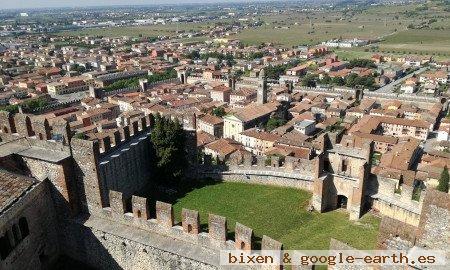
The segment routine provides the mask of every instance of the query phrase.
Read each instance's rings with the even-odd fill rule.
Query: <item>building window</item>
[[[348,160],[342,160],[342,164],[341,169],[342,172],[346,172],[348,168]]]

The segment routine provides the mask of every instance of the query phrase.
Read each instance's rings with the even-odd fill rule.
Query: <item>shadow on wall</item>
[[[56,262],[53,267],[49,268],[51,270],[77,270],[81,269],[86,270],[96,270],[96,268],[91,267],[82,262],[79,261],[65,255],[61,255]]]
[[[82,220],[74,221],[69,220],[60,227],[63,231],[67,232],[62,240],[62,253],[55,266],[51,270],[73,270],[84,269],[91,270],[98,269],[119,270],[123,269],[117,262],[105,245],[100,242],[101,237],[95,235],[89,227],[84,226]]]

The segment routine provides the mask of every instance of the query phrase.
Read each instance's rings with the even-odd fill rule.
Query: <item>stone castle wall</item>
[[[150,206],[147,199],[136,196],[127,199],[122,192],[109,191],[109,205],[98,212],[93,212],[88,219],[72,222],[65,227],[73,233],[68,234],[66,242],[71,257],[82,260],[90,265],[99,267],[101,269],[222,269],[219,263],[219,249],[234,249],[251,250],[254,246],[252,229],[236,222],[234,239],[228,239],[227,218],[210,213],[208,220],[208,232],[202,232],[199,214],[196,210],[183,209],[180,224],[175,220],[172,205],[158,201],[154,206]],[[261,244],[263,250],[278,250],[282,248],[282,244],[264,235]]]
[[[5,260],[0,259],[0,269],[5,270],[28,269],[38,269],[49,266],[42,263],[48,262],[49,265],[55,261],[60,252],[57,230],[57,218],[54,210],[49,188],[51,184],[48,180],[43,182],[37,182],[25,195],[21,197],[9,208],[5,212],[1,213],[0,226],[0,237],[6,233],[11,234],[9,239],[15,239],[12,235],[13,227],[18,226],[20,218],[25,218],[27,222],[29,230],[29,235],[19,235],[20,241],[15,243],[14,248]]]
[[[450,256],[450,245],[449,241],[450,237],[450,194],[433,190],[428,190],[423,201],[422,211],[419,224],[419,240],[418,242],[420,246],[432,249],[447,249],[447,260]]]
[[[100,147],[99,151],[100,155],[98,159],[99,165],[99,173],[100,181],[102,181],[106,190],[120,190],[128,195],[139,194],[147,185],[151,175],[151,144],[149,136],[150,134],[150,121],[148,117],[144,117],[131,124],[131,133],[129,126],[123,127],[117,132],[110,136],[105,137],[100,140]]]
[[[257,156],[256,160],[250,155],[245,155],[239,159],[232,158],[228,164],[224,165],[216,165],[212,164],[210,156],[205,156],[203,163],[198,165],[197,176],[204,177],[209,177],[225,181],[230,181],[280,186],[289,187],[312,191],[312,184],[314,180],[314,165],[316,161],[291,157],[286,157],[283,161],[275,156],[271,157]]]
[[[183,209],[181,223],[175,221],[171,204],[158,202],[152,207],[147,199],[133,195],[141,188],[141,180],[147,177],[146,172],[138,170],[145,168],[151,161],[145,159],[147,150],[151,147],[148,138],[150,119],[143,118],[109,136],[93,141],[72,139],[68,158],[61,162],[54,163],[27,158],[22,159],[32,175],[50,185],[49,194],[55,201],[74,203],[82,207],[79,215],[74,218],[68,216],[61,222],[45,225],[52,230],[58,229],[56,250],[47,250],[51,256],[57,256],[60,250],[74,258],[101,269],[219,269],[217,253],[219,249],[236,249],[249,250],[254,247],[252,229],[237,223],[234,239],[229,239],[226,218],[215,215],[209,215],[208,232],[203,232],[198,211]],[[352,219],[359,219],[364,199],[364,185],[367,178],[369,151],[334,144],[333,149],[309,160],[286,157],[283,161],[276,157],[267,158],[245,155],[240,159],[233,159],[226,165],[212,165],[210,158],[206,157],[204,163],[197,166],[193,176],[213,177],[225,180],[286,186],[313,191],[313,207],[321,212],[329,208],[335,208],[338,194],[348,197],[348,208]],[[440,240],[448,229],[440,218],[448,216],[448,209],[439,201],[429,201],[426,207],[422,207],[423,202],[411,201],[412,190],[405,186],[400,196],[394,193],[395,186],[389,181],[381,181],[377,193],[369,195],[374,198],[374,208],[384,215],[402,219],[402,213],[413,216],[403,220],[407,223],[424,228],[423,245],[441,245]],[[55,142],[35,137],[25,142],[39,148],[56,150],[63,154],[69,147],[62,142]],[[264,235],[261,249],[280,249],[282,244]],[[69,192],[70,182],[76,185],[76,199]],[[329,163],[332,172],[324,171],[325,158]],[[343,159],[348,159],[347,170],[342,170]],[[26,128],[21,130],[27,138],[31,130]],[[23,123],[36,123],[23,117]],[[439,218],[437,225],[432,222]],[[47,127],[52,135],[52,127]],[[45,129],[38,133],[45,134]],[[33,132],[40,129],[32,128]]]
[[[419,224],[424,197],[426,196],[425,192],[422,192],[419,201],[413,200],[413,187],[406,185],[402,185],[401,194],[395,192],[397,184],[396,180],[387,178],[379,177],[377,182],[378,184],[378,192],[371,196],[373,200],[372,208],[381,214],[388,217],[394,218],[398,220],[417,227]]]

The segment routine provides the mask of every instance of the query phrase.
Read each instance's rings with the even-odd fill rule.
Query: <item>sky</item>
[[[36,8],[59,7],[80,7],[89,6],[124,5],[140,5],[163,4],[191,3],[199,3],[230,2],[239,2],[262,1],[260,0],[202,0],[0,0],[0,9],[17,9]]]

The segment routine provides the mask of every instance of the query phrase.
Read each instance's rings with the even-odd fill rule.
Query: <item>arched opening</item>
[[[23,217],[19,219],[19,226],[22,238],[22,239],[29,235],[29,229],[27,221],[25,217]]]
[[[19,231],[19,228],[17,224],[14,224],[12,227],[13,237],[14,235],[14,240],[16,244],[17,245],[22,239],[21,235]]]
[[[240,245],[240,249],[243,250],[245,249],[245,242],[241,241]]]
[[[3,260],[5,260],[11,251],[12,249],[12,247],[8,238],[6,234],[1,237],[0,238],[0,258]]]
[[[8,129],[5,125],[3,128],[3,132],[5,133],[9,133],[8,130]]]
[[[348,198],[346,196],[342,195],[338,195],[337,200],[337,208],[341,208],[345,209],[347,208]]]
[[[139,210],[137,210],[137,217],[140,218],[141,218],[141,211]]]
[[[190,233],[192,232],[192,225],[190,224],[188,224],[187,228],[187,232]]]

